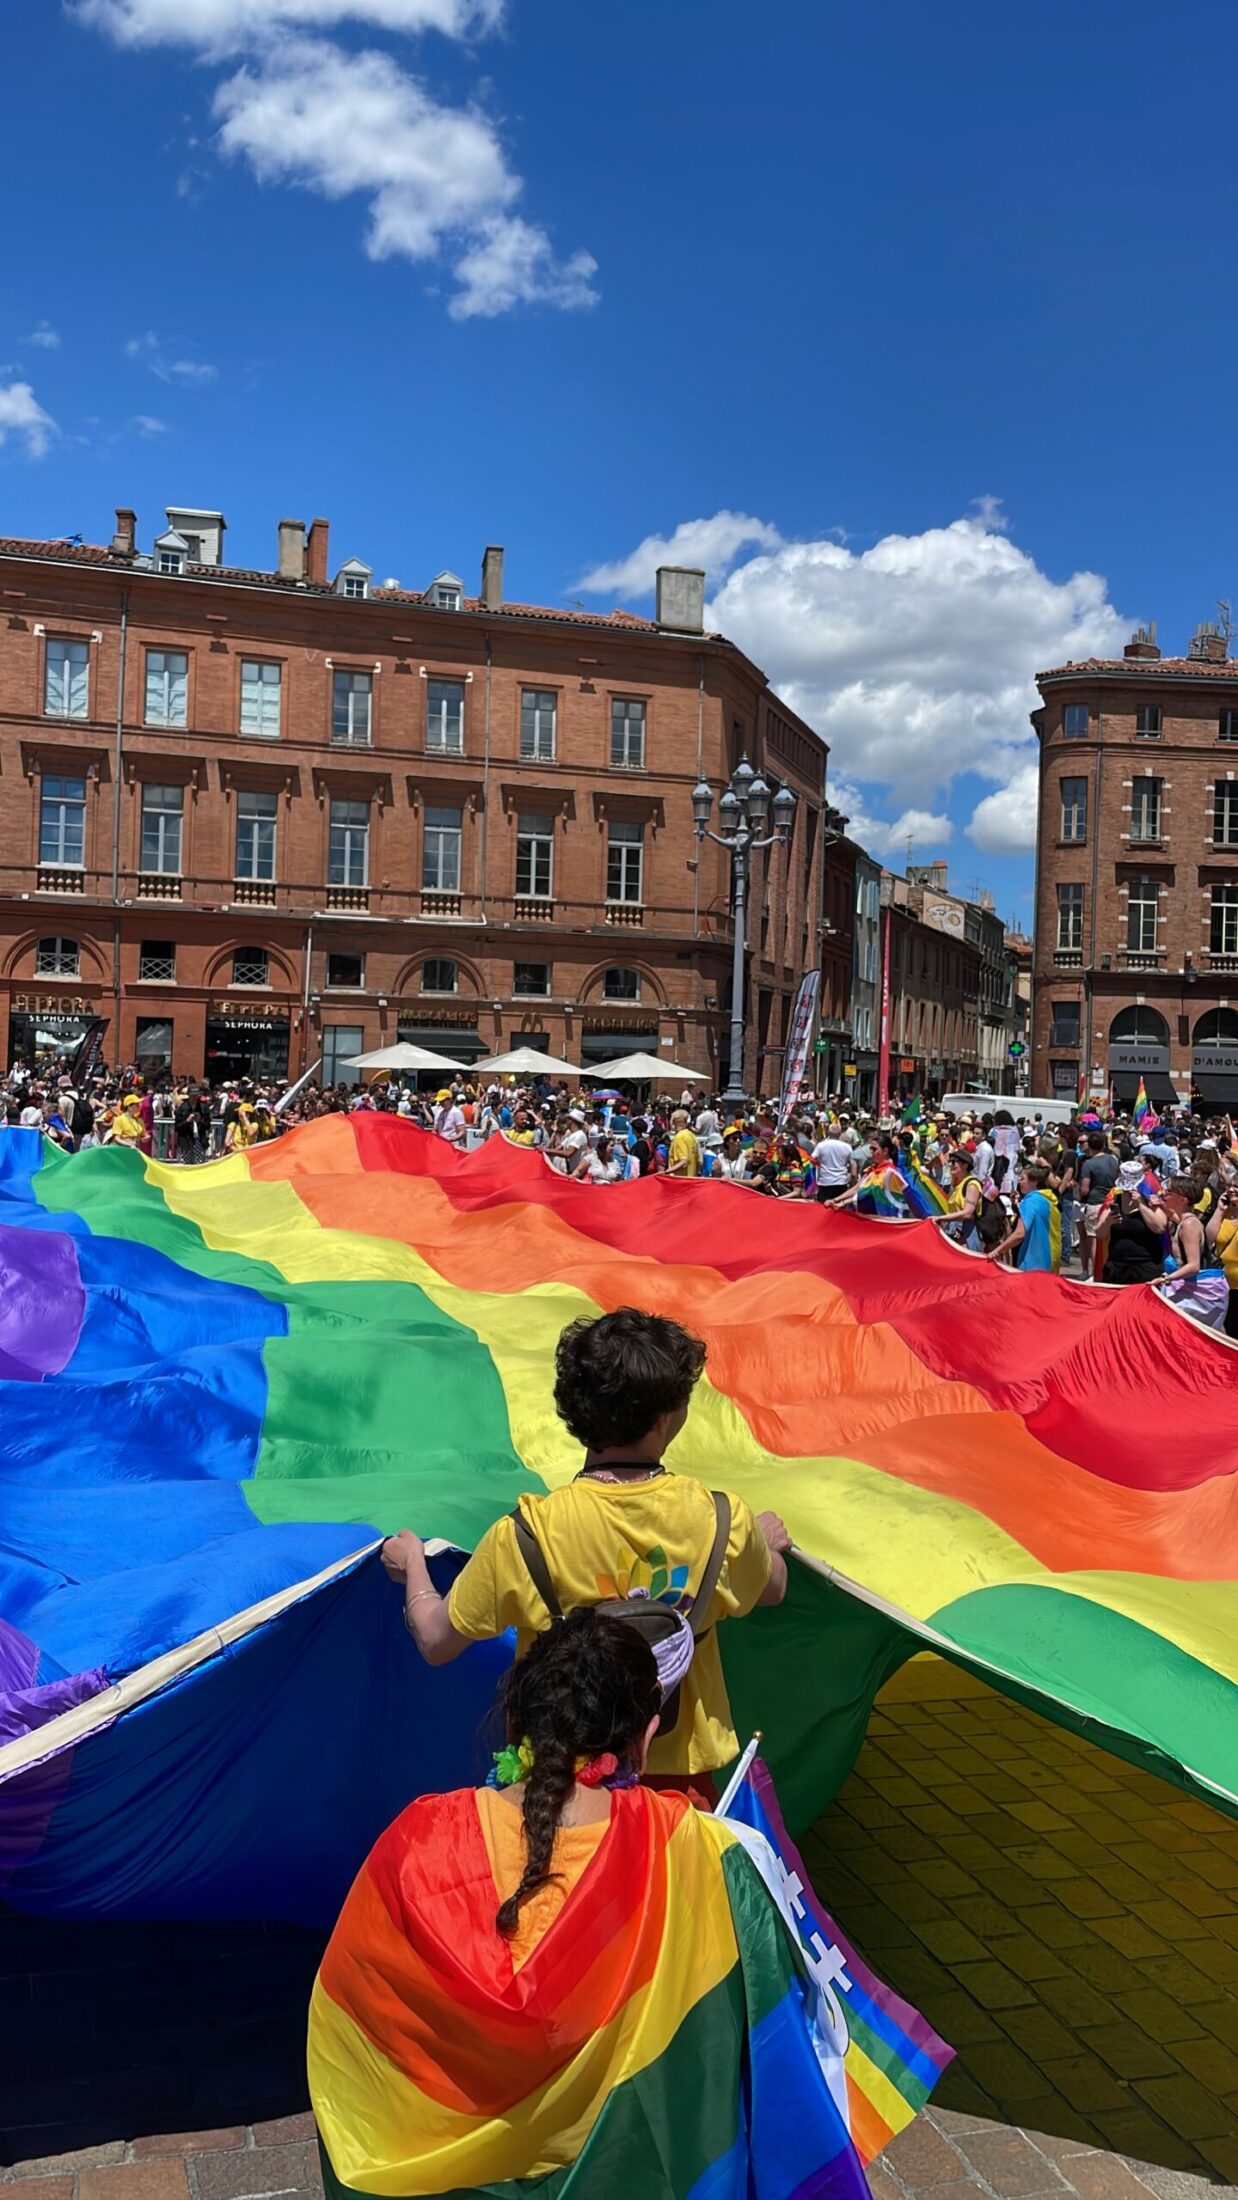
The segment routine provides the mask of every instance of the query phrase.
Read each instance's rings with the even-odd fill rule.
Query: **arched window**
[[[421,975],[421,992],[426,993],[455,995],[459,989],[459,967],[454,960],[447,958],[432,958],[423,963]]]
[[[1223,1047],[1232,1052],[1238,1044],[1238,1012],[1227,1008],[1217,1008],[1202,1015],[1196,1022],[1193,1032],[1193,1046],[1198,1047]]]
[[[81,952],[79,943],[69,937],[49,936],[39,940],[36,947],[34,969],[36,975],[67,977],[76,977],[80,975]]]
[[[1128,1007],[1113,1018],[1109,1028],[1109,1039],[1111,1043],[1119,1042],[1128,1045],[1144,1045],[1167,1046],[1169,1042],[1169,1028],[1164,1018],[1156,1011],[1145,1004]]]
[[[233,956],[231,984],[235,987],[267,987],[269,983],[269,956],[265,949],[255,946],[244,946],[236,950]]]
[[[641,996],[639,971],[631,967],[613,966],[604,972],[602,984],[602,995],[604,999],[612,1001],[639,1002]]]

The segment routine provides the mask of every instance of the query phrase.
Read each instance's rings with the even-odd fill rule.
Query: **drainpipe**
[[[703,777],[703,721],[705,662],[703,652],[699,655],[696,768],[696,784],[700,784]],[[693,867],[693,937],[700,939],[700,876],[703,844],[698,844],[696,861]]]
[[[303,1073],[308,1053],[311,980],[313,940],[313,917],[307,922],[305,949],[302,1006],[302,1039],[299,1067]]]
[[[485,636],[486,665],[483,734],[483,803],[480,845],[481,883],[481,923],[487,924],[488,860],[488,841],[490,798],[490,757],[492,678],[492,642],[488,630]]]
[[[1086,1036],[1080,1055],[1081,1070],[1086,1072],[1086,1097],[1091,1095],[1091,1053],[1094,1045],[1093,1018],[1095,1011],[1095,984],[1101,807],[1103,757],[1103,705],[1098,702],[1094,789],[1094,812],[1090,827],[1092,839],[1091,883],[1087,961],[1082,976],[1083,1005],[1086,1024]],[[1108,1068],[1108,1041],[1106,1033],[1106,1068]]]
[[[113,934],[113,992],[115,1060],[120,1064],[121,984],[121,929],[119,913],[120,903],[120,841],[122,808],[124,697],[127,651],[127,621],[129,592],[126,585],[121,592],[115,732],[113,768],[114,776],[112,834],[112,864],[111,897],[115,912]]]

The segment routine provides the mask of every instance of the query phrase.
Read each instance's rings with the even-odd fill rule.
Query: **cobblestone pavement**
[[[1023,1711],[934,1660],[917,1660],[882,1693],[856,1774],[802,1846],[816,1885],[877,1971],[912,2000],[959,2051],[929,2108],[869,2171],[874,2200],[960,2200],[971,2190],[1000,2200],[1203,2200],[1238,2185],[1238,1825]],[[312,2119],[297,2113],[271,2122],[109,2143],[0,2170],[0,2200],[266,2200],[320,2191]]]
[[[856,1772],[803,1846],[814,1883],[878,1973],[909,1998],[959,2051],[934,2099],[934,2110],[888,2150],[875,2187],[883,2196],[966,2180],[1012,2199],[1073,2184],[1088,2200],[1133,2200],[1138,2178],[1168,2200],[1189,2191],[1194,2176],[1225,2186],[1238,2175],[1238,1824],[1011,1703],[935,1659],[914,1661],[881,1695]]]

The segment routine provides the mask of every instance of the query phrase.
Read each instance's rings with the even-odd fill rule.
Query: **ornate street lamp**
[[[734,1114],[746,1105],[743,1077],[746,912],[750,854],[773,845],[789,846],[796,812],[796,796],[784,785],[772,799],[773,833],[766,832],[772,806],[769,787],[744,756],[736,767],[718,805],[721,833],[710,828],[714,791],[704,779],[694,787],[691,798],[698,843],[707,837],[730,853],[733,873],[734,942],[732,984],[730,1066],[728,1087],[722,1096],[725,1107]]]

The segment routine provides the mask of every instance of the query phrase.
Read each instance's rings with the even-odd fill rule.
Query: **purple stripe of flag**
[[[62,1371],[72,1357],[83,1324],[86,1301],[72,1237],[62,1232],[20,1229],[0,1224],[0,1379],[36,1382]]]

